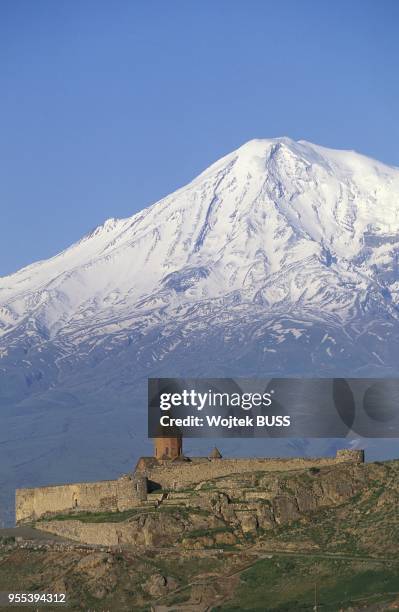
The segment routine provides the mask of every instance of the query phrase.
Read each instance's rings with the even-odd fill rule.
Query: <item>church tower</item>
[[[183,455],[182,446],[182,437],[183,436],[179,435],[175,437],[161,437],[155,438],[154,442],[155,452],[155,458],[159,460],[172,460]]]

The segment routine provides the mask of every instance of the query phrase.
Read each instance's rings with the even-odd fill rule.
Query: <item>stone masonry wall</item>
[[[66,513],[80,511],[122,511],[138,505],[138,497],[135,484],[130,476],[124,476],[116,480],[102,481],[90,483],[81,483],[24,489],[17,489],[16,494],[16,523],[27,522],[36,520],[42,516],[59,513]]]
[[[355,450],[343,449],[337,451],[336,456],[336,462],[340,463],[343,462],[364,463],[365,457],[364,450]]]
[[[17,489],[16,494],[16,522],[20,523],[34,521],[47,515],[85,511],[97,512],[102,511],[123,511],[134,507],[145,500],[148,488],[183,489],[204,481],[234,474],[253,472],[287,471],[332,465],[343,462],[360,463],[364,461],[364,451],[338,450],[336,458],[250,458],[220,459],[194,458],[189,461],[165,461],[158,464],[155,459],[148,463],[143,460],[139,461],[135,476],[126,475],[116,480],[83,483],[24,489]]]
[[[197,461],[194,457],[192,461],[184,462],[165,462],[161,465],[146,466],[143,471],[152,485],[156,484],[166,489],[179,489],[200,483],[199,482],[233,474],[268,471],[286,471],[333,465],[341,462],[362,463],[364,458],[359,451],[348,451],[344,454],[338,451],[337,457],[325,458],[248,458],[226,459],[206,459],[202,458]]]

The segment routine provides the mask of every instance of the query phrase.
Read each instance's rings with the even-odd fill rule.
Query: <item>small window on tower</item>
[[[168,457],[169,453],[169,447],[166,447],[165,450],[165,455],[167,455]]]

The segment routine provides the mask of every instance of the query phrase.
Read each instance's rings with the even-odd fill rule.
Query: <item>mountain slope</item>
[[[399,170],[349,151],[335,151],[301,141],[280,138],[251,141],[212,165],[188,185],[130,218],[109,220],[56,257],[34,264],[0,280],[0,410],[2,423],[0,445],[4,452],[6,473],[0,482],[5,487],[14,486],[16,470],[19,484],[114,474],[144,449],[146,379],[150,375],[246,375],[291,374],[391,375],[397,373],[399,334],[398,314],[399,194]],[[98,447],[105,443],[110,452],[98,463]]]

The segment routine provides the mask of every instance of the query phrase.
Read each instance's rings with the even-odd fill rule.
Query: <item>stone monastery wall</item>
[[[175,489],[184,488],[202,481],[209,480],[228,475],[260,471],[284,471],[334,465],[341,462],[351,462],[360,463],[364,461],[363,451],[352,451],[338,451],[336,457],[322,458],[250,458],[220,459],[194,458],[186,462],[181,461],[175,462],[164,461],[162,465],[155,465],[146,467],[143,465],[142,469],[149,481],[150,487],[156,483],[166,489]],[[139,462],[138,467],[141,467]]]
[[[124,475],[120,479],[87,483],[78,483],[34,488],[18,489],[16,493],[16,523],[32,522],[40,518],[57,514],[80,512],[123,511],[134,507],[147,498],[147,492],[158,488],[171,489],[184,489],[203,481],[233,474],[268,471],[285,471],[332,465],[342,462],[351,462],[360,463],[364,461],[364,451],[343,450],[337,452],[336,458],[297,458],[291,459],[275,458],[247,458],[225,459],[192,458],[187,461],[157,461],[152,458],[143,458],[139,460],[135,475]]]
[[[66,513],[76,511],[122,511],[128,509],[137,504],[142,493],[137,490],[137,486],[144,483],[134,481],[131,476],[124,476],[119,479],[89,483],[81,483],[22,489],[16,489],[16,522],[23,522],[33,521],[46,515]]]

